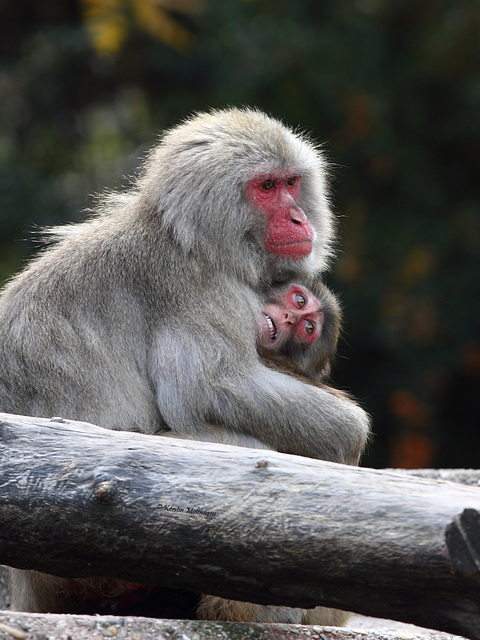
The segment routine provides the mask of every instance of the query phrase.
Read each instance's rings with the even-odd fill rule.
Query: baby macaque
[[[262,311],[261,330],[259,338],[260,345],[266,349],[271,349],[281,351],[285,349],[286,343],[290,343],[298,348],[308,348],[321,336],[323,324],[323,309],[318,299],[302,285],[291,284],[287,290],[281,289],[274,295],[270,296]]]
[[[316,382],[323,381],[329,374],[331,361],[336,351],[341,319],[341,311],[336,297],[321,281],[311,283],[313,291],[302,285],[295,283],[273,288],[266,294],[258,335],[257,343],[261,356],[268,362],[272,362],[294,375],[304,376]]]

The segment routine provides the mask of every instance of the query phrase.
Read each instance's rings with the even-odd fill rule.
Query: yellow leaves
[[[192,39],[191,35],[163,9],[151,0],[130,0],[133,6],[134,12],[139,24],[154,37],[159,39],[173,48],[178,50],[184,52],[190,47]],[[188,4],[184,2],[183,5]]]
[[[123,4],[122,0],[82,0],[83,14],[87,30],[94,47],[98,53],[106,56],[110,56],[116,53],[120,48],[125,38],[127,30],[127,22],[126,17],[123,11]]]
[[[95,50],[101,55],[108,57],[113,56],[119,51],[127,36],[133,18],[139,26],[156,39],[181,52],[186,52],[192,44],[194,38],[183,26],[170,15],[169,10],[190,14],[199,10],[201,4],[196,0],[81,0],[83,17],[85,25]]]

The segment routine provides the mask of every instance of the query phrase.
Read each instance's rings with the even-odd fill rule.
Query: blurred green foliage
[[[477,0],[137,0],[97,0],[32,2],[0,0],[0,280],[16,272],[35,247],[26,239],[34,227],[81,219],[85,208],[95,204],[90,194],[125,185],[158,132],[196,110],[229,105],[255,105],[322,140],[332,164],[332,200],[339,217],[339,257],[328,281],[344,300],[345,328],[334,378],[338,385],[351,390],[373,414],[375,438],[365,463],[375,466],[480,466],[480,160],[480,6]]]

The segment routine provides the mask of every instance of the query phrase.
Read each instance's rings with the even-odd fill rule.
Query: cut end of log
[[[470,508],[465,510],[458,516],[446,527],[445,534],[446,545],[451,562],[456,571],[465,576],[480,579],[480,515],[479,511]]]

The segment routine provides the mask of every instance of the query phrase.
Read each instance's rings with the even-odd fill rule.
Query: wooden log
[[[91,425],[0,414],[0,563],[70,577],[102,575],[149,584],[177,587],[241,600],[304,607],[320,604],[408,622],[480,640],[480,592],[478,552],[480,489],[389,472],[340,465],[273,452],[110,431]]]
[[[480,487],[480,470],[476,469],[430,469],[387,469],[387,471],[393,471],[398,474],[418,477],[430,479],[448,481],[476,487]]]

